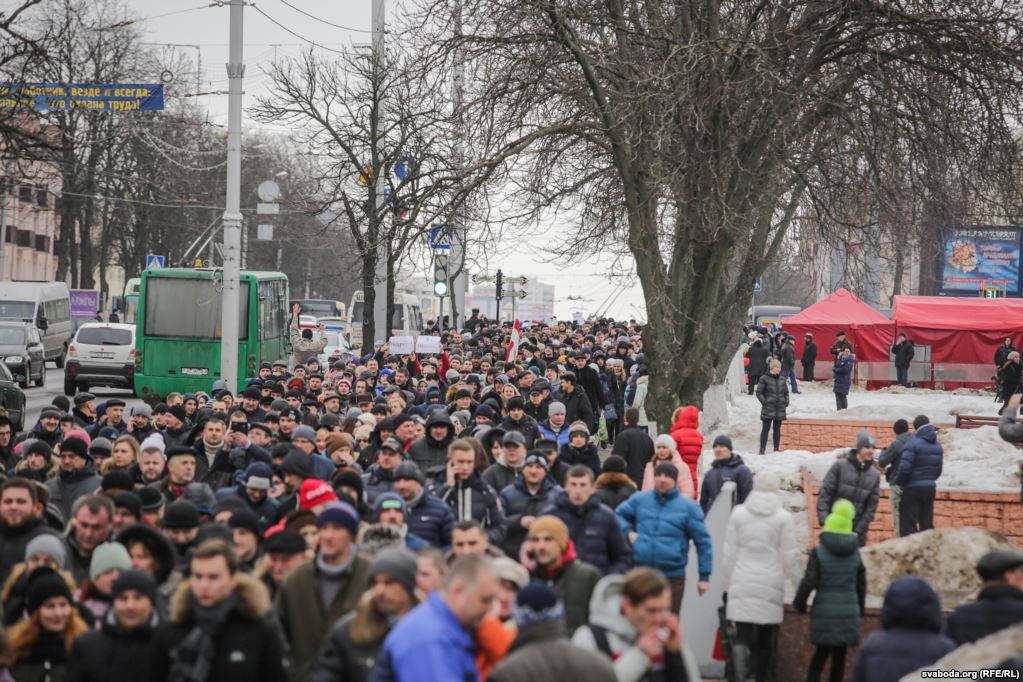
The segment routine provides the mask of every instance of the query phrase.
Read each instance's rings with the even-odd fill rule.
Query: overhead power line
[[[307,12],[285,0],[279,0],[286,6],[310,18],[332,27],[355,32],[366,33],[372,33],[372,29],[363,29],[337,24]]]
[[[283,25],[257,6],[253,5],[252,8],[272,23],[282,30],[299,39],[315,47],[337,54],[344,54],[342,50],[337,50],[307,38]]]

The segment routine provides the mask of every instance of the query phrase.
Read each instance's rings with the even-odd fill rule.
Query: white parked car
[[[121,387],[134,391],[135,325],[97,322],[82,324],[69,346],[65,367],[64,392],[71,397],[77,391],[86,391],[93,386]]]

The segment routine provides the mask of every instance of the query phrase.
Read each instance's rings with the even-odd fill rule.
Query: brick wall
[[[810,614],[798,614],[790,604],[786,604],[783,622],[779,628],[775,664],[776,678],[778,682],[803,682],[806,678],[808,668],[815,648],[810,641]],[[880,609],[867,607],[861,618],[861,642],[872,632],[880,628]],[[854,662],[858,651],[858,647],[848,649],[847,653],[844,679],[850,679]],[[830,660],[821,679],[826,679],[830,666]]]
[[[1023,506],[1017,493],[1006,493],[954,490],[944,490],[938,489],[935,500],[934,527],[978,527],[999,532],[1016,545],[1023,546]],[[878,508],[868,532],[868,544],[878,543],[895,537],[887,488],[881,488]],[[804,493],[806,497],[811,533],[814,543],[820,529],[816,512],[817,495],[821,485],[805,467],[802,473]]]
[[[874,435],[878,448],[884,448],[894,440],[895,436],[892,430],[892,422],[885,421],[821,420],[793,419],[784,421],[782,427],[781,450],[804,450],[812,452],[823,452],[845,447],[850,448],[855,445],[857,435],[860,430],[866,429]],[[953,428],[952,424],[934,424],[938,428]]]

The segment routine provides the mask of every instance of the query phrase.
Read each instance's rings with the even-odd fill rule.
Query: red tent
[[[990,386],[994,368],[994,353],[1005,337],[1011,337],[1017,349],[1023,342],[1023,300],[1004,298],[994,299],[955,297],[895,296],[892,314],[899,333],[904,333],[918,346],[929,346],[936,381],[943,382],[946,389],[960,385],[977,386]]]
[[[797,358],[801,356],[804,345],[804,335],[811,332],[818,347],[816,379],[831,378],[830,366],[833,359],[829,352],[838,331],[844,331],[848,340],[853,344],[857,362],[887,362],[890,355],[889,351],[894,339],[895,324],[878,311],[861,301],[845,289],[839,289],[831,295],[795,315],[782,318],[783,329],[796,337],[796,348]]]

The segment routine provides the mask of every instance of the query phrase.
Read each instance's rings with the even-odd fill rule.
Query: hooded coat
[[[572,645],[565,635],[565,625],[562,621],[549,620],[530,624],[519,631],[507,655],[487,678],[491,682],[535,682],[539,680],[554,680],[565,679],[570,676],[590,682],[616,682],[616,677],[610,663],[606,658]]]
[[[561,446],[558,453],[557,459],[569,466],[581,465],[586,466],[593,471],[594,478],[600,475],[601,465],[598,447],[593,441],[588,441],[582,448],[577,448],[568,443]]]
[[[407,510],[406,523],[409,533],[421,538],[430,545],[446,550],[451,544],[451,536],[455,520],[451,508],[441,500],[431,495],[423,488],[419,497],[407,502]]]
[[[942,619],[940,600],[934,590],[923,580],[914,576],[907,576],[896,580],[888,587],[881,613],[882,629],[872,632],[863,643],[855,661],[852,682],[896,682],[920,668],[925,668],[956,648],[956,644],[941,633]]]
[[[597,495],[603,503],[613,510],[630,497],[637,491],[637,486],[627,474],[607,471],[601,474],[595,481]]]
[[[751,472],[739,455],[733,453],[728,459],[713,459],[710,469],[704,477],[703,488],[700,493],[700,504],[705,514],[708,513],[714,501],[720,493],[725,483],[733,480],[736,484],[736,504],[740,505],[745,502],[753,487],[753,477]]]
[[[418,465],[421,471],[425,471],[432,467],[446,464],[448,446],[455,438],[455,427],[449,416],[444,410],[432,410],[429,417],[426,421],[424,436],[414,441],[408,448],[407,457]],[[438,441],[431,436],[431,429],[436,426],[446,426],[447,434],[444,439]]]
[[[868,530],[878,505],[880,485],[880,472],[871,462],[860,463],[855,451],[851,451],[834,463],[828,471],[821,485],[817,500],[817,510],[819,525],[823,525],[835,501],[845,499],[853,503],[855,510],[854,532],[859,536],[861,546],[865,544]]]
[[[956,608],[948,618],[947,633],[958,645],[974,642],[1002,629],[1023,621],[1023,591],[1005,583],[993,582],[986,585],[979,593],[976,601],[963,604]]]
[[[799,573],[793,516],[782,508],[780,496],[775,492],[753,491],[744,502],[735,507],[730,516],[726,534],[721,567],[724,589],[727,593],[726,616],[731,621],[761,624],[777,624],[782,623],[785,581],[787,577],[796,586],[799,582]]]
[[[113,610],[108,611],[99,629],[91,631],[76,639],[71,648],[65,682],[133,682],[150,679],[150,665],[152,657],[151,643],[155,629],[161,621],[154,603],[153,613],[148,624],[128,631],[119,624]]]
[[[907,443],[902,452],[897,473],[894,482],[904,488],[923,487],[936,487],[936,480],[941,476],[943,465],[943,446],[937,442],[937,430],[933,424],[925,424],[918,429],[915,436]]]
[[[520,474],[512,484],[505,487],[499,495],[506,517],[506,532],[501,548],[507,556],[514,558],[519,557],[519,551],[528,534],[528,529],[521,525],[522,517],[527,516],[540,517],[544,509],[551,505],[557,495],[564,492],[549,476],[543,479],[536,494],[530,492],[523,477]]]
[[[257,579],[238,573],[238,585],[235,589],[238,601],[213,640],[213,659],[207,680],[251,680],[261,682],[282,682],[287,679],[283,665],[284,649],[278,629],[272,624],[270,604],[266,589]],[[178,682],[171,674],[175,648],[185,640],[196,625],[194,610],[195,606],[189,581],[184,581],[177,589],[171,601],[170,621],[157,628],[153,638],[150,680],[154,682]]]
[[[847,395],[851,389],[853,370],[855,362],[855,356],[851,354],[845,357],[841,356],[836,357],[833,369],[833,375],[834,379],[833,392],[842,395]]]
[[[837,533],[825,531],[819,534],[819,543],[810,553],[805,572],[792,604],[801,613],[805,613],[810,593],[816,591],[811,609],[810,639],[812,644],[828,646],[852,646],[859,643],[861,617],[866,599],[866,572],[859,554],[857,538],[853,533]]]
[[[601,579],[594,588],[590,602],[588,623],[575,631],[571,641],[575,646],[591,651],[601,652],[610,659],[618,680],[645,680],[647,675],[661,675],[652,679],[697,681],[702,679],[696,659],[684,642],[680,653],[663,657],[663,661],[654,662],[635,644],[640,634],[621,613],[621,596],[624,577],[620,575],[610,575]],[[606,642],[605,650],[598,641],[598,637]]]
[[[680,409],[678,416],[670,429],[670,434],[675,441],[677,451],[687,466],[691,474],[693,490],[699,491],[699,482],[697,476],[697,466],[703,449],[704,439],[699,430],[699,410],[694,406],[687,406]]]
[[[456,522],[470,519],[478,521],[486,532],[491,545],[499,548],[505,533],[505,517],[497,494],[492,487],[483,480],[479,473],[474,471],[464,480],[456,481],[454,486],[447,485],[444,472],[440,473],[430,486],[429,493],[437,497],[451,508]]]
[[[522,434],[526,442],[526,446],[527,450],[533,447],[534,443],[541,435],[538,423],[535,419],[527,414],[523,414],[522,418],[517,421],[512,419],[510,415],[504,417],[499,426],[507,432],[516,431]]]

